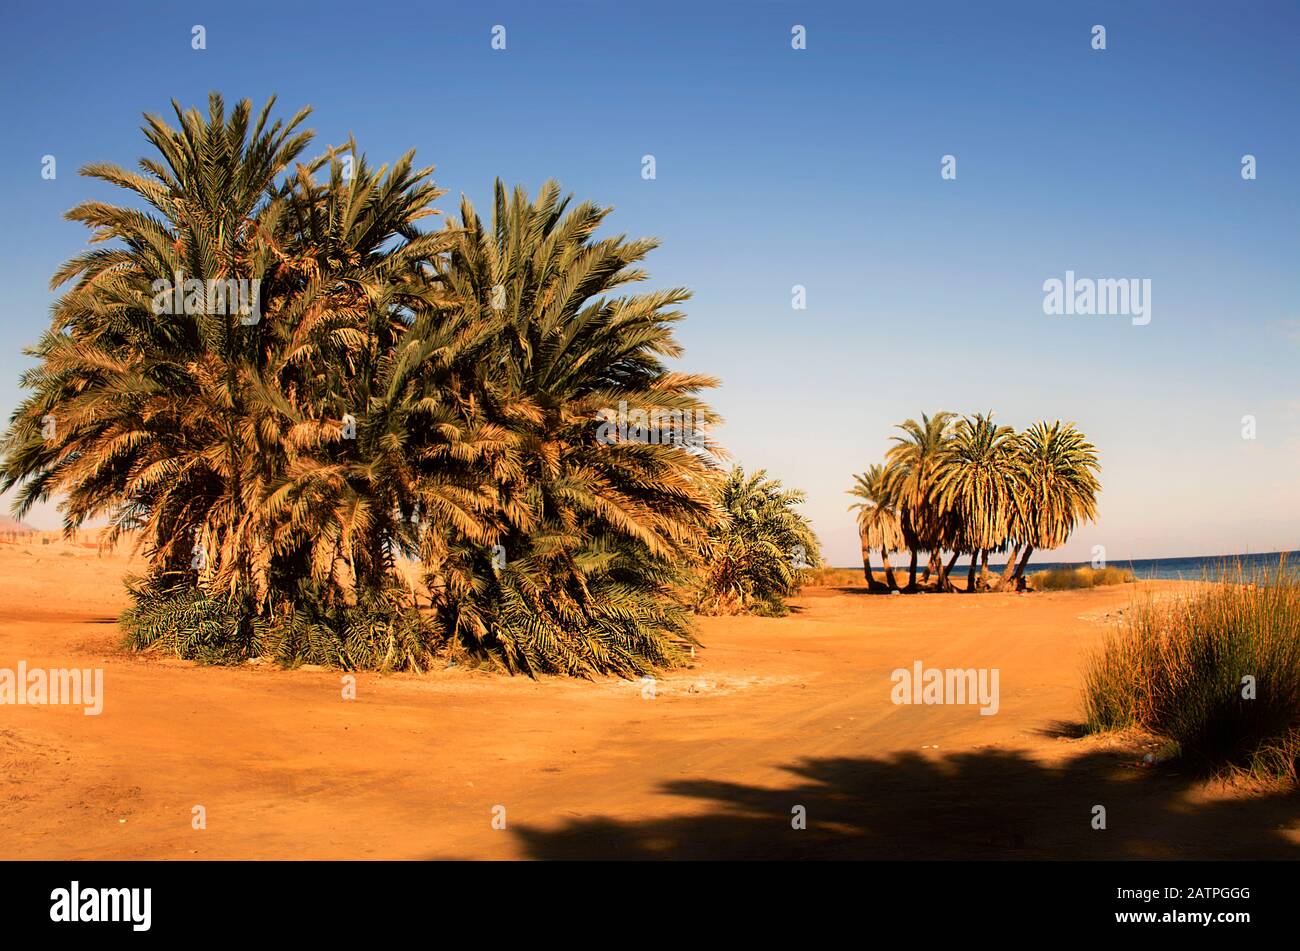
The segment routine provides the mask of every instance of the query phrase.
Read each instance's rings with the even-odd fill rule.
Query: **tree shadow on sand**
[[[711,780],[683,780],[664,784],[662,794],[711,803],[705,813],[634,821],[600,817],[571,820],[556,829],[512,826],[530,857],[549,859],[1228,859],[1297,859],[1300,849],[1282,833],[1296,823],[1300,801],[1294,791],[1275,790],[1206,801],[1189,801],[1193,781],[1168,767],[1140,768],[1129,755],[1094,750],[1048,767],[1015,752],[986,750],[932,759],[911,752],[884,759],[810,759],[785,767],[793,781],[785,788],[764,788]],[[1106,807],[1106,830],[1092,829],[1095,805]],[[793,808],[806,808],[807,829],[792,829]]]
[[[963,595],[968,593],[964,588],[965,580],[954,580],[955,590],[949,591],[940,591],[930,582],[912,589],[906,587],[892,590],[884,586],[872,589],[860,584],[824,586],[824,590],[836,594],[878,597],[887,597],[895,595],[906,597],[921,595]],[[991,594],[996,592],[979,592],[983,594]],[[808,595],[807,588],[801,594]]]

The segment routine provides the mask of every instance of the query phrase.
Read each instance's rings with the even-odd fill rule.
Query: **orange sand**
[[[76,544],[0,544],[0,667],[103,667],[105,711],[95,718],[74,707],[0,706],[0,858],[372,858],[685,857],[1300,858],[1300,812],[1294,792],[1199,784],[1169,765],[1142,766],[1142,737],[1070,739],[1080,715],[1081,659],[1134,594],[1134,586],[1023,595],[870,596],[847,589],[810,589],[786,619],[702,618],[703,649],[694,668],[665,675],[649,700],[638,682],[533,681],[452,669],[425,676],[357,674],[357,700],[343,701],[338,671],[211,667],[121,652],[115,618],[126,602],[119,581],[129,562]],[[982,717],[975,706],[894,706],[889,672],[918,660],[931,667],[998,667],[1001,712]],[[1095,804],[1107,807],[1107,830],[1090,827]],[[195,804],[206,809],[207,829],[191,828]],[[807,829],[790,828],[796,806],[806,809]],[[493,828],[493,807],[505,806],[506,829]],[[1169,582],[1142,584],[1145,590],[1176,591]]]

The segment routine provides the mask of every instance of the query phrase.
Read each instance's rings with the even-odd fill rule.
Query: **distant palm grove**
[[[110,164],[89,164],[82,173],[131,192],[130,206],[87,200],[66,215],[92,229],[92,245],[53,275],[59,297],[3,443],[3,488],[16,488],[15,513],[58,497],[67,531],[105,519],[104,542],[134,539],[145,555],[146,573],[128,582],[134,604],[121,619],[131,645],[216,663],[269,655],[283,663],[417,670],[438,662],[482,663],[525,673],[639,673],[680,663],[694,643],[691,613],[780,612],[808,569],[820,566],[816,539],[795,507],[802,499],[765,475],[725,470],[712,439],[640,438],[638,427],[601,438],[598,419],[626,406],[688,420],[714,419],[699,393],[716,382],[665,365],[682,352],[671,331],[689,292],[676,288],[618,296],[619,289],[647,277],[640,265],[656,241],[594,236],[609,209],[565,198],[550,181],[534,196],[496,184],[488,223],[465,201],[444,228],[421,229],[442,192],[410,154],[375,168],[352,141],[307,159],[306,108],[282,122],[242,101],[231,110],[213,93],[207,113],[175,107],[178,128],[149,115],[143,131],[156,153],[130,171]],[[929,533],[928,512],[904,506],[898,531]]]
[[[875,590],[918,591],[918,554],[930,555],[923,579],[941,591],[955,590],[950,575],[959,555],[969,556],[965,590],[971,592],[1024,586],[1024,571],[1034,550],[1061,547],[1079,522],[1095,519],[1099,463],[1096,450],[1072,424],[1038,422],[1021,432],[994,422],[991,413],[959,418],[948,411],[902,423],[884,462],[857,476],[852,489],[867,583]],[[889,554],[906,550],[909,554],[906,585],[901,587]],[[1008,556],[1001,575],[987,571],[991,552]],[[885,579],[882,585],[871,569],[871,551],[879,552]]]

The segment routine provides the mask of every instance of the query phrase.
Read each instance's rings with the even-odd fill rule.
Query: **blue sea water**
[[[1198,580],[1206,576],[1213,578],[1225,571],[1236,572],[1238,563],[1247,575],[1257,570],[1275,571],[1284,556],[1289,570],[1300,570],[1300,551],[1251,554],[1203,556],[1172,558],[1125,560],[1111,560],[1106,563],[1110,567],[1131,569],[1139,580]],[[1025,573],[1058,568],[1075,568],[1087,562],[1039,562],[1032,557]]]

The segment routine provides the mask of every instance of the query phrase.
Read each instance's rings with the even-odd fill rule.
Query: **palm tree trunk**
[[[943,566],[942,555],[942,551],[930,551],[929,560],[921,583],[927,582],[932,576],[937,576],[937,581],[941,585],[943,581],[942,570]]]
[[[888,558],[888,551],[882,548],[882,559],[886,582],[886,590],[891,592],[898,589],[897,582],[891,565]]]
[[[870,561],[870,549],[866,544],[864,539],[861,547],[861,551],[863,563],[863,568],[868,591],[874,592],[880,588],[874,577]]]
[[[972,552],[971,557],[974,564],[978,555],[979,567],[975,574],[974,583],[972,590],[977,590],[981,587],[987,588],[991,587],[988,577],[989,573],[989,548],[984,548],[977,552]]]
[[[1015,575],[1018,590],[1023,590],[1024,586],[1024,573],[1029,559],[1034,549],[1033,545],[1027,545],[1021,559]]]
[[[974,554],[972,554],[968,572],[967,587],[967,592],[972,594],[975,590],[976,575],[978,564],[978,560]]]
[[[1010,579],[1015,570],[1020,547],[1018,544],[1012,546],[1009,552],[1007,563],[1001,576],[993,586],[993,590],[1001,590]]]
[[[939,586],[940,590],[947,592],[954,591],[950,578],[951,571],[959,555],[959,551],[955,551],[945,567],[942,563],[942,559],[940,559],[940,573]]]
[[[914,547],[910,552],[909,579],[907,591],[916,591],[916,576],[918,560],[918,551]]]

